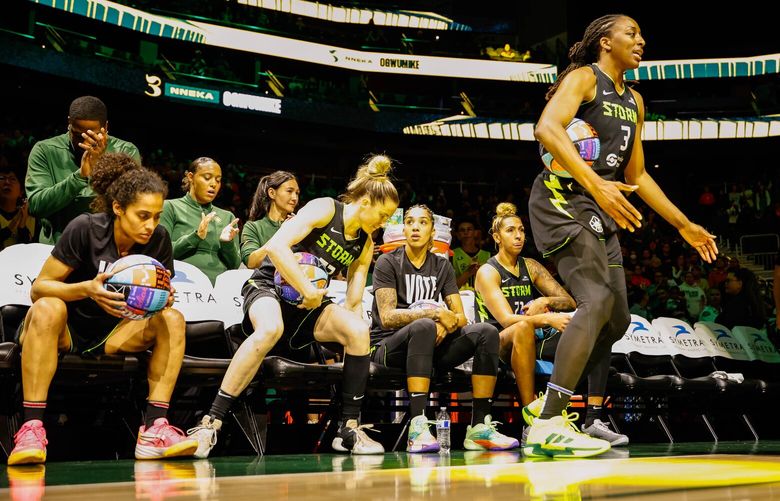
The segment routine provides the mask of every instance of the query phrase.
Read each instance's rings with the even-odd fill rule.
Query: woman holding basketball
[[[407,452],[431,452],[439,450],[437,441],[430,432],[425,412],[433,368],[446,371],[473,357],[473,403],[472,422],[467,431],[463,447],[472,450],[502,450],[517,447],[519,442],[498,432],[490,414],[498,366],[499,337],[497,329],[486,323],[467,325],[453,267],[448,260],[430,252],[433,245],[433,214],[426,205],[415,205],[406,210],[404,217],[404,233],[406,244],[378,258],[373,275],[374,298],[371,331],[373,360],[386,366],[406,368],[411,420],[408,435]],[[421,304],[428,307],[417,308]]]
[[[248,220],[244,225],[241,235],[241,257],[244,264],[249,268],[257,268],[265,255],[265,250],[260,250],[276,232],[284,221],[288,219],[294,212],[298,204],[300,192],[296,177],[292,173],[284,171],[276,171],[261,178],[252,201]]]
[[[524,453],[531,456],[592,456],[610,449],[609,443],[578,432],[564,410],[582,375],[587,374],[610,353],[612,344],[623,335],[630,321],[620,249],[617,235],[618,227],[632,232],[641,226],[641,215],[623,195],[636,191],[647,204],[677,229],[686,241],[696,249],[705,261],[711,262],[717,253],[714,236],[685,217],[665,195],[645,169],[640,136],[644,117],[644,105],[641,95],[626,85],[624,71],[638,67],[643,55],[645,43],[636,20],[616,13],[598,18],[587,27],[583,39],[572,46],[568,55],[572,62],[561,74],[548,93],[548,102],[537,125],[534,135],[571,177],[561,177],[545,170],[535,179],[529,203],[530,219],[536,245],[545,257],[553,256],[560,275],[574,295],[578,309],[561,337],[556,353],[554,370],[547,391],[544,409],[530,429]],[[589,123],[597,132],[601,145],[599,156],[591,167],[580,157],[565,128],[576,117]],[[565,448],[545,442],[553,433],[571,439]]]
[[[167,188],[157,174],[140,166],[128,155],[107,153],[98,160],[92,170],[91,185],[98,196],[92,204],[97,213],[80,215],[67,226],[32,286],[31,295],[33,303],[17,333],[22,349],[22,368],[24,423],[15,437],[16,445],[8,460],[9,465],[45,462],[46,456],[46,433],[42,423],[49,387],[57,367],[58,352],[76,352],[93,355],[143,352],[152,347],[148,370],[149,394],[144,424],[140,428],[135,453],[136,459],[152,459],[193,455],[198,444],[169,424],[166,418],[168,406],[183,359],[185,342],[185,323],[182,314],[172,308],[173,294],[169,297],[168,307],[150,318],[134,321],[123,319],[124,295],[104,289],[104,282],[111,276],[104,271],[110,264],[129,254],[141,254],[157,259],[172,273],[173,263],[171,241],[165,229],[158,225]]]
[[[232,360],[209,412],[189,434],[200,441],[196,457],[207,457],[216,440],[216,435],[227,412],[234,401],[254,378],[264,357],[281,340],[285,349],[293,351],[304,348],[315,342],[339,343],[345,348],[342,394],[342,418],[333,446],[337,451],[350,451],[354,454],[373,454],[385,452],[382,445],[369,438],[358,421],[369,369],[369,331],[360,314],[361,301],[373,252],[373,242],[369,236],[391,216],[398,204],[398,194],[389,177],[392,161],[384,155],[376,155],[361,166],[342,197],[343,202],[330,198],[314,199],[279,229],[264,247],[268,255],[243,287],[244,331],[249,337],[239,348]],[[347,270],[347,288],[345,307],[337,305],[324,297],[328,290],[316,288],[305,276],[294,256],[295,251],[313,254],[330,277]],[[296,307],[282,298],[274,285],[275,271],[303,297]]]
[[[238,268],[241,263],[237,236],[239,232],[237,225],[239,220],[230,212],[212,205],[221,188],[222,172],[218,163],[207,157],[199,157],[190,163],[182,182],[182,188],[187,192],[183,197],[172,200],[165,200],[163,215],[160,223],[169,231],[173,244],[173,258],[192,264],[205,273],[213,284],[219,274],[227,270]]]

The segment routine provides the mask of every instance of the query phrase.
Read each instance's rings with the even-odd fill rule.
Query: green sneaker
[[[491,415],[487,415],[482,423],[473,426],[468,426],[464,443],[464,448],[468,450],[506,450],[519,447],[519,443],[517,439],[502,434],[497,431],[496,426],[500,422],[492,420]]]

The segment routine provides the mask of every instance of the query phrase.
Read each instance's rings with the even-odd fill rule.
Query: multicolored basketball
[[[423,309],[437,309],[443,307],[439,302],[432,300],[425,299],[421,299],[416,301],[409,305],[408,309],[412,310]]]
[[[106,271],[115,273],[103,283],[106,290],[123,294],[127,305],[121,312],[124,317],[133,320],[139,320],[150,317],[165,307],[170,295],[170,277],[164,265],[149,256],[138,254],[134,254],[121,258],[108,267]]]
[[[311,282],[316,288],[321,289],[327,288],[329,280],[326,270],[322,268],[317,257],[309,253],[303,252],[299,252],[294,255],[303,273]],[[276,271],[274,275],[274,283],[278,294],[284,301],[290,304],[297,305],[302,302],[303,296]]]
[[[581,156],[588,165],[592,166],[594,161],[598,159],[600,151],[600,141],[597,133],[593,127],[588,123],[575,117],[566,128],[566,132]],[[559,177],[566,178],[572,178],[571,174],[553,158],[552,154],[550,153],[540,144],[539,146],[541,158],[546,168],[552,173]]]

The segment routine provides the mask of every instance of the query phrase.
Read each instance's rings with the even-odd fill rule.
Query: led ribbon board
[[[367,24],[371,22],[378,26],[390,26],[437,30],[472,31],[469,26],[455,22],[447,17],[431,12],[424,12],[404,10],[384,10],[345,6],[337,6],[324,3],[304,0],[236,0],[240,4],[294,14],[299,16],[310,17],[333,22],[355,24]]]
[[[667,140],[732,139],[773,137],[780,136],[780,115],[738,119],[665,120],[643,122],[642,141]],[[536,141],[533,134],[535,123],[473,118],[465,118],[459,115],[403,128],[403,134],[474,138],[529,141]]]
[[[309,42],[195,21],[187,21],[153,14],[106,0],[28,0],[36,3],[150,35],[283,58],[364,72],[386,73],[508,81],[551,83],[556,79],[557,67],[547,64],[511,62],[445,57],[423,56],[361,51]]]

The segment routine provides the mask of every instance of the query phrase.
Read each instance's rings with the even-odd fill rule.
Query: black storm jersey
[[[522,309],[524,305],[541,295],[534,286],[527,268],[524,258],[520,257],[518,260],[518,270],[519,274],[516,276],[501,265],[494,255],[487,261],[486,265],[492,266],[499,274],[501,282],[500,287],[503,295],[509,304],[514,314],[522,314]],[[481,295],[477,292],[476,300],[477,315],[480,321],[489,323],[495,326],[501,331],[502,327],[488,309]]]
[[[589,65],[597,79],[595,97],[590,101],[582,104],[577,112],[576,117],[588,122],[597,132],[600,142],[600,151],[598,159],[593,164],[593,170],[603,178],[609,180],[622,180],[623,172],[631,154],[637,131],[638,113],[638,107],[633,94],[629,88],[625,85],[622,95],[618,92],[612,79],[599,69],[596,64]]]
[[[344,219],[343,215],[344,203],[334,200],[335,210],[333,218],[323,228],[315,228],[300,242],[292,247],[292,252],[307,252],[317,257],[321,265],[330,277],[346,270],[358,258],[367,242],[367,237],[363,231],[359,230],[356,238],[347,240],[344,234]],[[259,268],[254,272],[250,280],[254,281],[263,280],[270,280],[272,284],[275,267],[268,256],[266,257]]]

